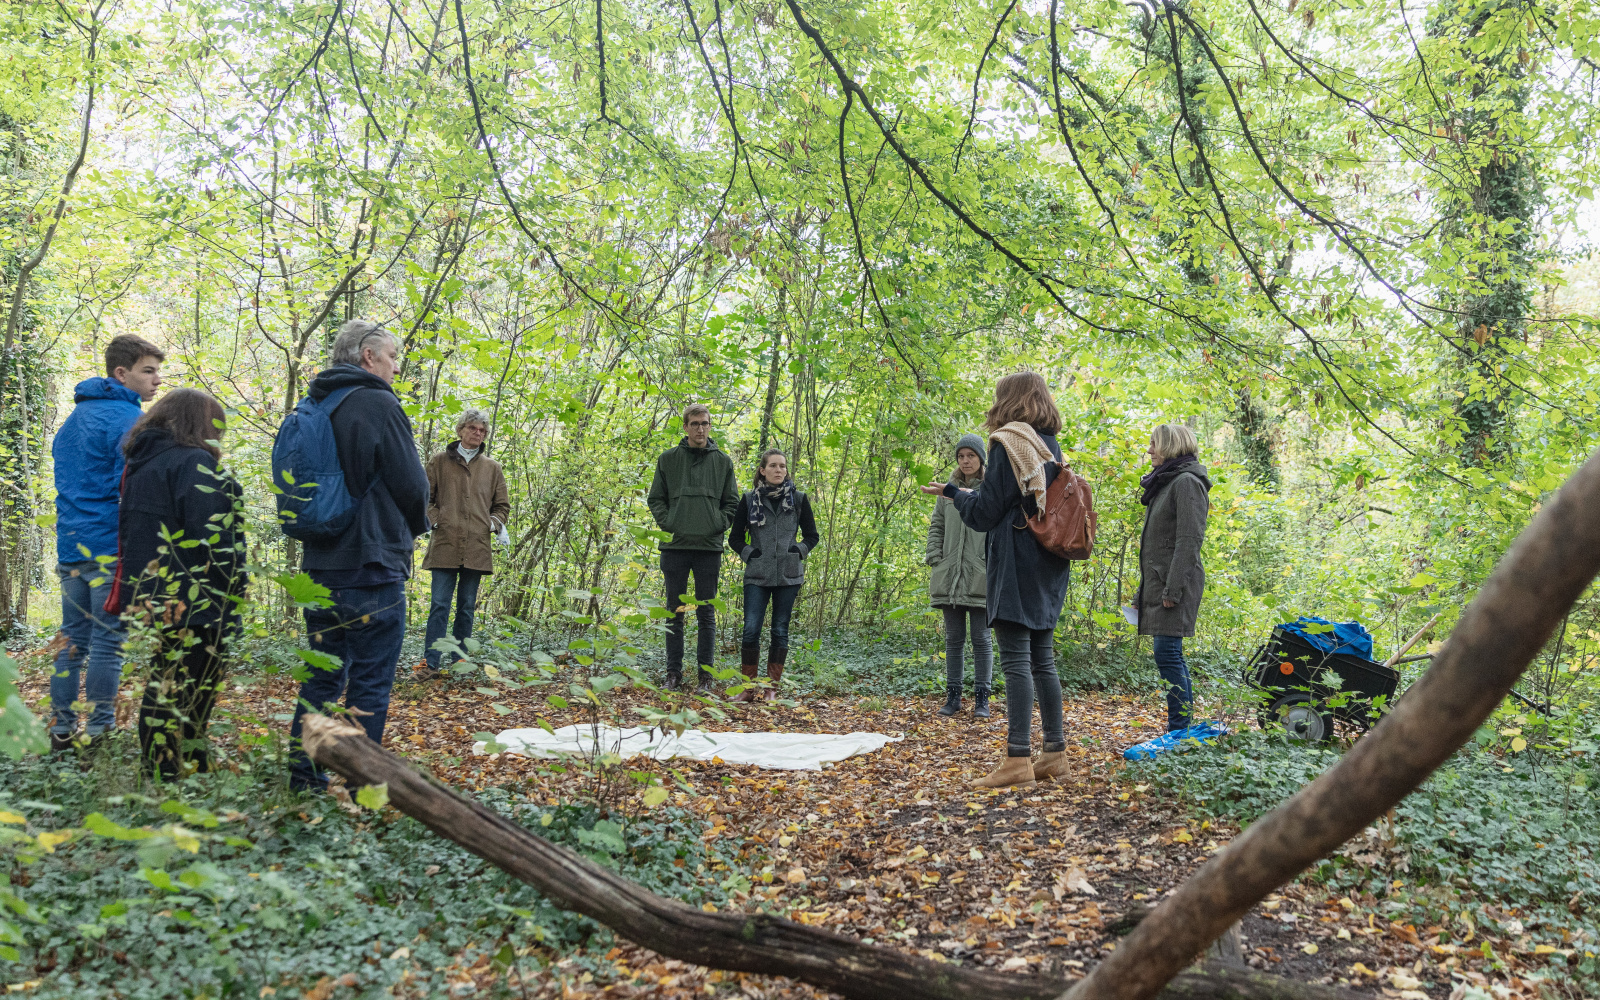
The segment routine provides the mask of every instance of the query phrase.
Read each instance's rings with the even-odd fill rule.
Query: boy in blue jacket
[[[78,701],[80,668],[84,668],[84,696],[93,707],[84,729],[91,741],[113,728],[125,633],[118,616],[104,611],[117,557],[119,497],[124,461],[121,445],[126,434],[141,415],[141,403],[151,401],[161,383],[160,367],[166,356],[158,347],[135,335],[119,335],[106,344],[105,357],[106,376],[83,380],[75,389],[75,407],[56,434],[52,444],[56,490],[58,573],[61,582],[63,646],[56,656],[50,690],[52,712],[50,732],[53,751],[70,748],[78,717],[72,705]]]

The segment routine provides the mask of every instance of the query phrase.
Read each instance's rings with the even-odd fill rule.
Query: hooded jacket
[[[216,459],[204,448],[181,445],[165,428],[150,428],[139,434],[127,459],[119,513],[119,550],[115,581],[104,607],[110,613],[148,609],[154,623],[199,629],[237,618],[235,596],[244,595],[247,582],[243,513],[235,508],[243,493],[232,475],[218,469]]]
[[[89,561],[100,555],[113,556],[117,553],[119,487],[125,462],[121,448],[125,435],[141,415],[141,395],[112,378],[102,376],[84,380],[75,387],[75,407],[55,435],[52,445],[56,498],[57,562],[68,564]]]
[[[925,552],[925,562],[931,569],[929,586],[931,605],[940,608],[986,608],[986,533],[974,530],[964,523],[951,500],[942,496],[937,501],[931,517]],[[982,461],[986,456],[984,441],[979,435],[969,433],[961,437],[955,449],[957,453],[963,448],[972,449]],[[966,480],[957,469],[950,478],[959,487],[977,489],[983,479]]]
[[[732,524],[741,499],[731,459],[710,439],[705,448],[694,448],[683,438],[678,446],[667,451],[658,458],[648,497],[648,505],[659,528],[672,534],[672,538],[659,544],[662,550],[722,551],[726,533]]]
[[[493,567],[491,535],[507,523],[510,513],[508,490],[501,465],[479,452],[470,463],[462,460],[458,442],[453,442],[429,460],[426,472],[430,487],[429,520],[434,527],[423,563],[423,569],[456,570],[463,569],[491,574]]]
[[[312,382],[308,394],[316,401],[347,385],[359,386],[334,412],[331,421],[346,486],[360,507],[353,524],[339,540],[327,545],[304,544],[303,566],[315,581],[331,588],[376,586],[408,579],[412,570],[415,538],[427,532],[428,481],[415,445],[411,424],[392,388],[380,378],[356,366],[340,364],[321,371]]]
[[[1150,501],[1141,535],[1140,556],[1141,579],[1139,605],[1139,635],[1193,637],[1205,583],[1201,554],[1210,506],[1208,493],[1211,485],[1205,467],[1193,459],[1175,469],[1172,477]],[[1164,600],[1174,601],[1174,608],[1165,608]]]

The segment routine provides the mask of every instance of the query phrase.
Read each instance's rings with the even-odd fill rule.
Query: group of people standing
[[[52,750],[65,751],[82,737],[93,747],[114,728],[125,643],[134,629],[154,632],[154,651],[136,722],[144,769],[167,778],[210,767],[204,736],[246,590],[245,527],[238,482],[218,465],[227,416],[219,401],[199,389],[173,389],[144,411],[160,384],[164,352],[141,337],[114,337],[105,348],[106,373],[76,386],[75,406],[53,441],[63,624],[50,687]],[[483,410],[465,409],[456,420],[457,439],[422,466],[409,419],[391,385],[400,372],[398,339],[376,324],[356,319],[341,326],[330,348],[330,364],[312,380],[307,398],[328,406],[337,463],[355,506],[349,527],[334,538],[302,544],[301,567],[327,595],[305,603],[307,642],[322,657],[301,683],[292,726],[291,787],[317,791],[327,779],[298,746],[301,718],[307,709],[343,705],[374,741],[381,740],[407,623],[405,585],[412,574],[416,537],[432,531],[423,567],[432,573],[432,594],[420,678],[438,676],[442,657],[471,635],[479,581],[492,570],[492,538],[507,544],[510,506],[502,468],[482,452],[491,419]],[[81,736],[77,733],[80,675],[90,712]]]
[[[91,710],[82,734],[93,744],[115,726],[115,700],[130,626],[154,631],[155,651],[137,718],[145,770],[167,777],[210,768],[204,736],[247,585],[240,485],[218,464],[227,419],[221,403],[200,389],[174,389],[143,411],[161,384],[162,350],[141,338],[123,334],[106,345],[106,375],[78,384],[75,408],[54,439],[63,625],[51,686],[52,748],[68,749],[76,737],[80,671]],[[432,532],[424,562],[433,582],[419,679],[435,678],[472,633],[480,581],[493,570],[493,544],[509,545],[510,504],[503,469],[484,453],[491,416],[476,408],[458,414],[455,440],[422,465],[409,419],[391,385],[400,371],[398,339],[376,324],[355,319],[341,327],[330,349],[330,364],[311,381],[306,404],[325,414],[354,511],[349,526],[334,537],[303,543],[301,567],[327,595],[304,603],[307,642],[320,656],[301,684],[291,729],[290,785],[321,790],[327,779],[297,744],[304,711],[343,705],[374,741],[381,741],[406,626],[406,595],[417,537]],[[931,602],[945,614],[947,698],[941,716],[961,711],[965,650],[973,648],[975,717],[987,718],[995,645],[1006,682],[1007,758],[979,787],[1003,787],[1059,776],[1065,769],[1062,691],[1054,663],[1054,634],[1070,577],[1070,562],[1043,547],[1026,525],[1064,465],[1057,436],[1063,421],[1043,376],[1021,371],[1000,379],[986,419],[987,439],[968,433],[957,441],[951,477],[922,488],[935,497],[926,548]],[[761,451],[749,491],[740,491],[732,460],[713,441],[710,408],[698,403],[683,410],[684,438],[657,459],[647,505],[664,536],[659,547],[667,604],[667,687],[683,689],[685,612],[693,605],[699,625],[693,688],[709,691],[715,654],[715,600],[725,539],[744,565],[739,701],[775,697],[788,659],[790,619],[819,539],[810,496],[795,485],[783,450]],[[1167,423],[1153,432],[1142,500],[1147,509],[1141,549],[1139,634],[1155,636],[1155,660],[1168,686],[1168,728],[1187,727],[1193,704],[1182,639],[1192,635],[1205,578],[1200,562],[1210,486],[1191,430]],[[1033,704],[1039,705],[1043,749],[1032,759]],[[765,680],[761,676],[761,637],[770,611]]]

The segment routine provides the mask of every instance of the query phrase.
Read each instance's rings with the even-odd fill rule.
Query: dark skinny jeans
[[[959,689],[963,686],[965,649],[969,622],[973,653],[975,689],[987,690],[991,683],[993,664],[993,652],[991,631],[987,623],[987,612],[985,608],[947,607],[942,608],[946,642],[946,655],[947,689]]]
[[[1153,654],[1159,673],[1168,686],[1166,695],[1167,709],[1167,726],[1169,732],[1187,728],[1192,724],[1193,708],[1192,685],[1183,650],[1183,636],[1153,636]]]
[[[785,665],[789,644],[789,627],[793,609],[801,588],[800,584],[772,587],[744,584],[744,622],[740,645],[749,648],[759,648],[761,629],[769,600],[772,608],[768,664]]]
[[[666,640],[667,669],[670,676],[681,676],[684,656],[684,614],[679,611],[689,587],[689,577],[693,574],[693,599],[698,603],[695,610],[698,625],[697,646],[697,662],[702,668],[713,665],[716,639],[715,607],[707,602],[716,597],[722,552],[712,551],[667,549],[660,553],[660,566],[664,576],[667,607],[675,613],[668,621]]]
[[[1015,623],[996,621],[992,626],[1006,683],[1008,728],[1007,753],[1009,757],[1032,757],[1031,722],[1033,705],[1036,694],[1040,709],[1044,753],[1064,750],[1063,700],[1060,682],[1054,664],[1053,629],[1030,629]]]

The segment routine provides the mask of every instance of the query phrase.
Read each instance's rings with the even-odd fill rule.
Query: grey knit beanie
[[[975,433],[966,433],[958,440],[955,451],[957,455],[962,448],[970,448],[975,452],[983,463],[987,463],[986,449],[984,439]]]

